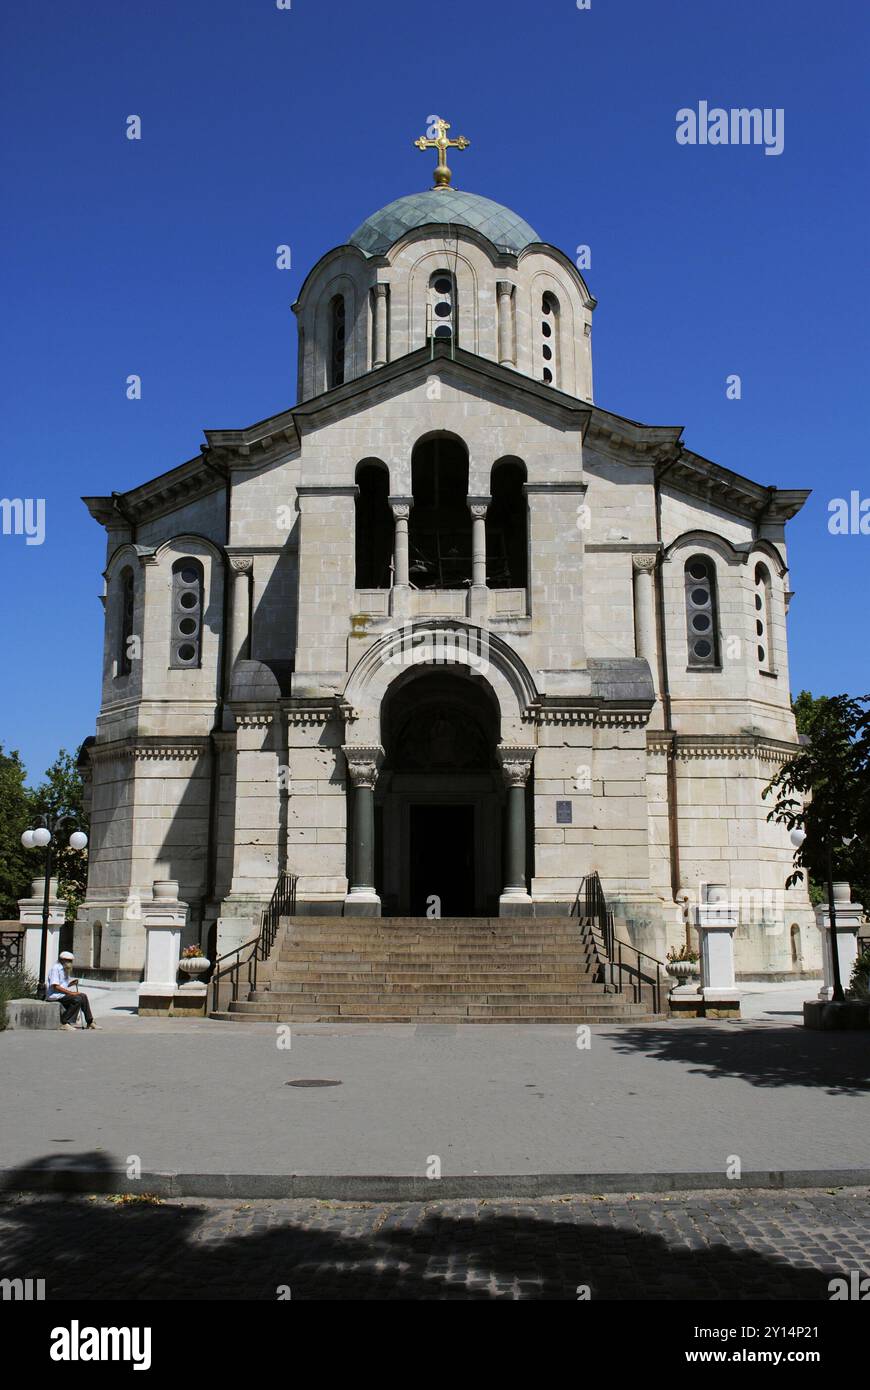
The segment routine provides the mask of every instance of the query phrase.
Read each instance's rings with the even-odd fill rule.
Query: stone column
[[[25,926],[24,956],[24,968],[38,980],[41,955],[42,925],[45,879],[41,877],[32,881],[30,898],[18,900],[20,923]],[[49,889],[49,909],[45,969],[47,974],[58,958],[61,928],[64,926],[67,902],[58,898],[58,879],[51,877]]]
[[[352,829],[352,879],[348,895],[345,900],[345,915],[379,916],[381,905],[374,883],[374,789],[384,752],[380,745],[344,745],[342,750],[347,761],[348,773],[353,786]]]
[[[510,282],[498,281],[496,286],[497,296],[498,350],[498,362],[504,366],[514,366],[514,358],[512,314],[513,308],[512,298],[513,292],[513,286]]]
[[[657,554],[648,552],[637,552],[632,555],[632,562],[634,582],[634,614],[636,655],[649,663],[654,688],[658,694],[658,661],[655,613],[655,572],[657,564]]]
[[[487,621],[488,614],[487,564],[486,541],[486,514],[491,501],[490,496],[470,496],[467,500],[472,519],[472,582],[469,594],[468,615],[472,622],[481,625]]]
[[[534,746],[501,744],[497,750],[507,788],[504,889],[500,897],[500,915],[525,915],[525,905],[532,901],[527,889],[526,836],[526,788],[535,752]]]
[[[155,881],[152,890],[153,896],[152,903],[146,907],[144,922],[146,937],[146,947],[144,977],[139,989],[138,1013],[146,1016],[169,1015],[178,989],[178,973],[182,935],[187,919],[187,904],[178,899],[178,881]]]
[[[408,532],[410,511],[413,504],[413,497],[391,496],[388,500],[393,513],[394,523],[394,559],[393,592],[391,598],[391,612],[394,617],[408,617],[410,597],[409,574],[409,541]]]
[[[739,915],[730,901],[724,886],[707,884],[707,900],[696,909],[696,924],[699,936],[701,965],[701,992],[704,1003],[704,1016],[710,1018],[735,1018],[740,1016],[740,1000],[735,980],[733,938],[739,922]]]
[[[857,935],[862,922],[864,909],[861,903],[851,901],[851,890],[848,882],[834,882],[834,903],[836,923],[836,939],[840,978],[843,990],[848,990],[852,972],[858,952]],[[832,1000],[834,985],[832,939],[829,906],[826,894],[825,901],[816,905],[814,912],[817,926],[822,935],[823,983],[818,995],[820,1001]]]
[[[377,283],[374,287],[375,305],[373,334],[374,338],[373,349],[373,368],[380,368],[387,364],[388,356],[388,304],[389,288],[386,283]]]
[[[237,662],[248,658],[250,649],[250,577],[253,567],[252,556],[230,556],[230,569],[233,577],[231,629],[231,666]]]

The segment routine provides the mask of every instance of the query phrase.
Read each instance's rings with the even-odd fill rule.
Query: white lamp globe
[[[798,849],[802,846],[806,839],[806,833],[803,829],[795,828],[790,833],[789,837],[793,846]]]
[[[69,844],[72,849],[79,851],[85,849],[88,843],[88,837],[84,832],[76,831],[70,837]]]
[[[33,849],[35,844],[34,837],[34,832],[28,829],[21,835],[21,844],[26,849]]]
[[[34,845],[38,847],[45,847],[50,843],[51,837],[50,833],[47,828],[41,827],[32,832]]]

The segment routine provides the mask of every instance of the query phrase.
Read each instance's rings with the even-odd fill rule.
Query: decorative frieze
[[[156,737],[152,740],[144,741],[125,740],[102,745],[92,744],[88,751],[91,762],[98,762],[121,758],[137,761],[170,760],[195,760],[209,751],[208,739],[173,739]]]
[[[267,728],[274,722],[274,712],[262,710],[240,711],[236,709],[234,713],[237,727],[246,728]]]
[[[548,705],[527,707],[523,714],[523,722],[538,726],[639,727],[647,724],[650,714],[648,709],[631,709],[588,706],[568,706]]]
[[[656,731],[648,733],[647,750],[650,754],[662,756],[675,756],[684,761],[698,760],[755,758],[760,761],[775,764],[784,762],[798,751],[797,745],[767,738],[723,735],[690,735],[668,734],[661,731]]]

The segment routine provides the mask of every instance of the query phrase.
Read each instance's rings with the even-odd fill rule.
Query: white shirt
[[[47,999],[51,1001],[63,1000],[66,996],[56,990],[54,986],[61,985],[68,989],[72,977],[68,976],[66,962],[58,961],[51,968],[47,977]]]

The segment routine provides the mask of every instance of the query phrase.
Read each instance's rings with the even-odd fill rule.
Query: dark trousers
[[[86,1024],[89,1025],[94,1021],[87,994],[65,995],[60,1005],[61,1019],[62,1023],[76,1023],[80,1012],[83,1013]]]

